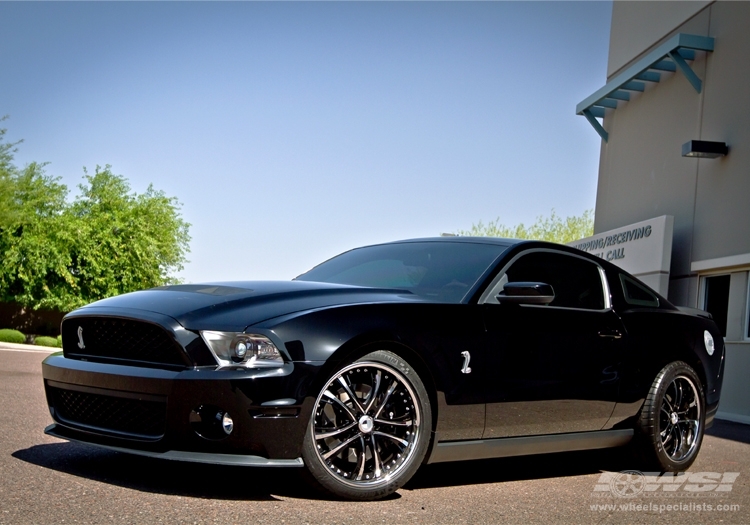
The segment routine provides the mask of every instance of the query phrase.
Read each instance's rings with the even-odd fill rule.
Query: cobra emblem
[[[78,340],[78,347],[81,349],[85,349],[85,346],[83,338],[83,329],[80,325],[77,330]]]
[[[461,373],[468,374],[472,371],[469,365],[471,357],[469,352],[467,351],[462,351],[461,353],[462,357],[463,355],[464,361],[463,365],[461,369]]]

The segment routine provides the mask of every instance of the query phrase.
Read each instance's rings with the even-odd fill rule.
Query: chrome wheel
[[[659,421],[660,437],[663,449],[672,461],[680,462],[692,455],[698,443],[701,427],[701,406],[699,393],[693,381],[685,375],[679,375],[673,379],[665,391],[660,410]]]
[[[357,361],[343,368],[330,379],[317,398],[309,430],[317,459],[337,481],[347,486],[358,488],[372,488],[389,483],[400,475],[413,461],[422,432],[428,432],[420,427],[423,418],[422,405],[410,381],[400,372],[387,364],[371,360]]]

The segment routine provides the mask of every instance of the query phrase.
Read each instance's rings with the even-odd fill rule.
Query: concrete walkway
[[[63,350],[61,348],[57,348],[25,344],[19,344],[4,342],[0,342],[0,349],[3,350],[17,351],[38,352],[42,352],[51,353]]]

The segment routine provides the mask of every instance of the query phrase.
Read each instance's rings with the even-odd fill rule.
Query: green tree
[[[15,208],[13,200],[13,172],[15,168],[12,163],[13,159],[13,154],[16,150],[17,143],[9,143],[4,140],[7,129],[0,128],[0,228],[5,227],[11,220],[15,212]],[[0,122],[4,121],[8,117],[1,117]]]
[[[474,225],[468,230],[460,230],[456,233],[461,236],[480,236],[542,240],[564,244],[579,239],[593,235],[594,217],[593,210],[586,210],[582,215],[563,218],[559,217],[553,208],[549,217],[538,216],[535,223],[527,227],[523,223],[513,226],[507,226],[501,223],[499,217],[485,225],[482,221]]]
[[[99,299],[127,292],[176,282],[173,274],[183,268],[189,248],[189,225],[181,218],[179,201],[150,186],[143,194],[132,193],[126,179],[112,173],[110,166],[97,167],[93,176],[85,172],[80,194],[72,203],[67,201],[68,189],[56,178],[46,173],[44,164],[32,163],[21,169],[13,164],[14,145],[3,142],[5,130],[0,130],[0,207],[7,212],[0,214],[0,302],[14,301],[31,309],[53,309],[67,311]]]
[[[42,164],[32,163],[21,169],[10,167],[6,179],[11,192],[8,206],[10,211],[0,224],[0,300],[17,302],[24,306],[35,308],[43,307],[52,308],[59,306],[49,298],[67,293],[73,282],[68,270],[70,242],[70,235],[65,226],[64,212],[66,205],[67,188],[55,178],[46,174]]]
[[[65,218],[73,228],[75,238],[71,255],[70,269],[76,284],[76,290],[81,305],[99,298],[176,282],[171,273],[182,270],[189,243],[189,224],[182,220],[179,213],[180,205],[176,198],[167,196],[150,185],[144,194],[131,194],[129,185],[123,177],[113,174],[110,166],[97,167],[95,173],[85,175],[86,182],[80,185],[81,194],[66,212]]]

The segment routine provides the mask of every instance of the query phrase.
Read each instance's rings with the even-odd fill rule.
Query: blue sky
[[[0,3],[0,111],[10,140],[25,139],[16,156],[17,164],[40,160],[75,193],[84,169],[107,164],[130,181],[133,191],[143,192],[149,183],[182,201],[182,216],[192,224],[190,261],[180,276],[187,282],[251,279],[289,279],[330,256],[355,246],[405,238],[434,236],[498,218],[505,224],[528,223],[554,208],[560,216],[577,215],[595,206],[600,139],[583,117],[575,116],[575,105],[605,83],[611,12],[611,2],[353,3],[94,3]]]

